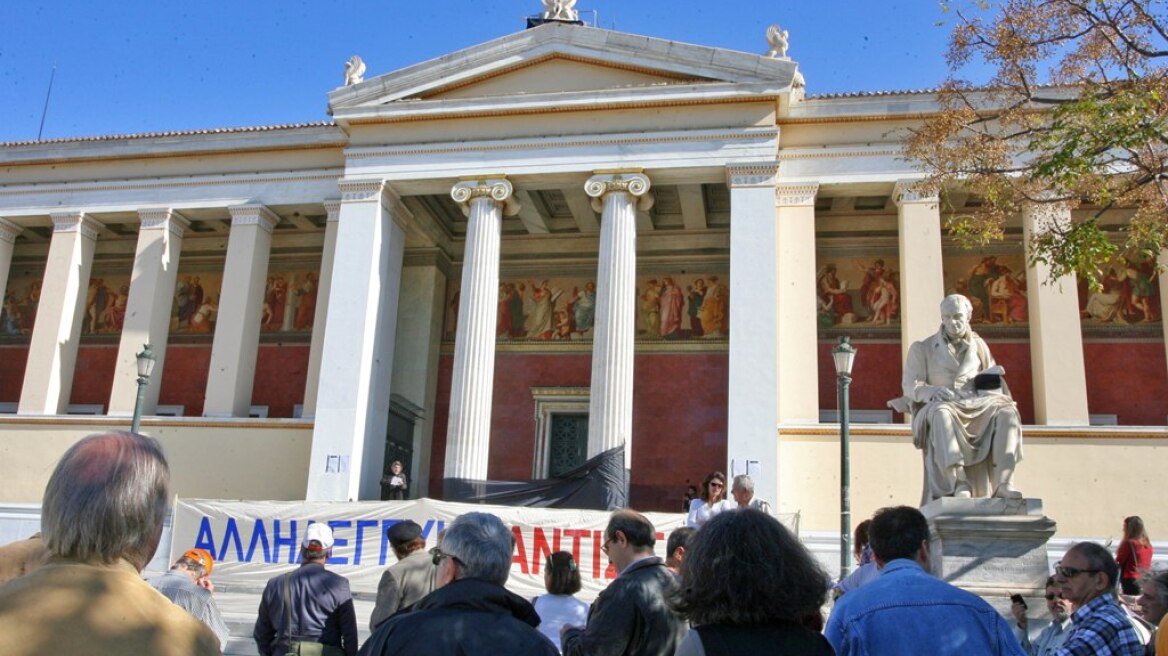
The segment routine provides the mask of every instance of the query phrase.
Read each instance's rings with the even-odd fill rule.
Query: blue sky
[[[306,122],[326,119],[326,93],[341,83],[344,62],[355,53],[365,58],[368,78],[521,30],[526,16],[540,12],[540,0],[504,0],[471,2],[467,0],[317,2],[257,0],[137,0],[45,2],[0,0],[0,142],[36,139],[52,65],[57,67],[44,130],[44,139],[80,136]],[[799,63],[811,93],[924,88],[937,85],[947,75],[943,59],[949,26],[937,24],[949,18],[935,0],[822,0],[813,3],[788,0],[578,0],[577,7],[589,21],[596,10],[600,27],[680,41],[750,52],[766,51],[765,28],[775,22],[790,32],[790,56]]]

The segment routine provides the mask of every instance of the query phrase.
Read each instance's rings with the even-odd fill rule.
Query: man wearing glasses
[[[1071,610],[1071,603],[1062,597],[1053,577],[1049,577],[1046,582],[1045,589],[1046,606],[1052,618],[1052,622],[1040,632],[1035,640],[1030,640],[1028,630],[1029,623],[1026,614],[1026,606],[1021,603],[1013,603],[1011,610],[1017,622],[1017,626],[1021,631],[1020,642],[1030,656],[1052,656],[1068,637],[1072,628],[1070,616]]]
[[[447,527],[438,547],[430,552],[437,571],[434,591],[416,603],[411,612],[395,614],[379,626],[360,651],[361,656],[408,654],[425,654],[429,656],[496,654],[556,656],[558,652],[552,642],[537,630],[540,619],[530,602],[503,588],[510,574],[514,541],[512,531],[495,515],[473,512],[461,515]]]
[[[677,586],[676,579],[660,558],[654,555],[655,528],[645,516],[632,510],[620,510],[613,514],[604,532],[605,539],[602,548],[619,575],[598,597],[590,609],[586,628],[565,626],[561,631],[562,652],[566,656],[672,656],[686,633],[686,624],[665,602]]]
[[[1081,542],[1070,548],[1055,571],[1055,581],[1063,597],[1073,604],[1074,611],[1071,617],[1074,627],[1065,643],[1055,652],[1056,656],[1143,656],[1144,649],[1131,623],[1117,602],[1114,592],[1118,575],[1118,565],[1108,550],[1095,543]]]

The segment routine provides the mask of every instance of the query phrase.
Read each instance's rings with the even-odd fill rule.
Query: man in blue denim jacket
[[[825,633],[839,656],[897,654],[1026,656],[1003,618],[985,600],[929,575],[928,525],[926,518],[915,508],[901,506],[879,510],[873,518],[869,530],[870,545],[883,573],[874,581],[841,597],[832,611]]]

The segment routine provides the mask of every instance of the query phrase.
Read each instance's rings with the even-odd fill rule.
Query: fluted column
[[[280,218],[261,204],[229,207],[232,220],[213,342],[203,415],[210,417],[249,417],[258,350],[266,277],[270,254],[272,231]]]
[[[468,218],[468,223],[463,262],[444,471],[446,498],[460,498],[472,492],[461,485],[461,481],[487,479],[498,299],[501,228],[503,214],[513,215],[519,211],[511,183],[502,178],[465,179],[454,185],[451,195]]]
[[[631,469],[636,286],[636,214],[638,209],[647,210],[653,205],[649,178],[641,172],[600,172],[586,181],[585,192],[592,198],[593,208],[602,213],[596,293],[596,316],[593,343],[588,436],[588,458],[613,448],[624,444],[624,466],[626,471]]]
[[[306,384],[302,407],[302,417],[315,417],[316,411],[326,320],[328,309],[336,248],[337,234],[341,202],[337,200],[329,200],[324,203],[327,215],[321,264],[317,282],[317,293],[308,364],[306,374]]]
[[[51,214],[54,227],[43,283],[29,350],[18,413],[40,415],[63,414],[69,402],[82,321],[87,299],[86,294],[100,224],[81,212]]]
[[[902,361],[906,358],[909,348],[914,341],[922,339],[936,331],[938,323],[938,306],[945,295],[942,264],[941,222],[938,198],[935,193],[923,193],[914,189],[912,181],[899,181],[894,189],[893,198],[898,208],[898,229],[899,251]]]
[[[23,229],[19,226],[0,217],[0,304],[3,304],[3,297],[6,293],[12,258],[16,239]]]
[[[145,344],[150,344],[156,360],[151,382],[143,391],[142,415],[153,415],[156,411],[164,368],[177,272],[187,220],[169,208],[140,210],[139,215],[141,220],[123,328],[120,337],[108,414],[126,416],[133,414],[138,389],[136,356]]]
[[[815,213],[814,206],[819,184],[781,184],[776,187],[778,262],[776,277],[778,289],[777,308],[778,338],[778,395],[780,423],[818,423],[819,406],[817,378],[818,364],[817,306],[815,272]]]
[[[1041,262],[1027,267],[1027,294],[1030,325],[1031,366],[1033,385],[1036,423],[1044,425],[1089,425],[1089,420],[1084,359],[1076,278],[1069,274],[1051,282],[1049,266]],[[1059,203],[1025,206],[1023,213],[1023,233],[1027,251],[1035,236],[1053,228],[1070,226],[1071,216],[1069,208]]]

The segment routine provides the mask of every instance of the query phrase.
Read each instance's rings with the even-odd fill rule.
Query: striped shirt
[[[207,625],[219,639],[221,649],[225,649],[229,635],[229,631],[210,592],[194,583],[184,571],[172,570],[148,582],[153,586],[153,587],[176,604]]]
[[[1073,630],[1066,640],[1056,653],[1056,656],[1143,656],[1144,649],[1130,621],[1113,596],[1109,594],[1104,594],[1090,600],[1072,614]]]

